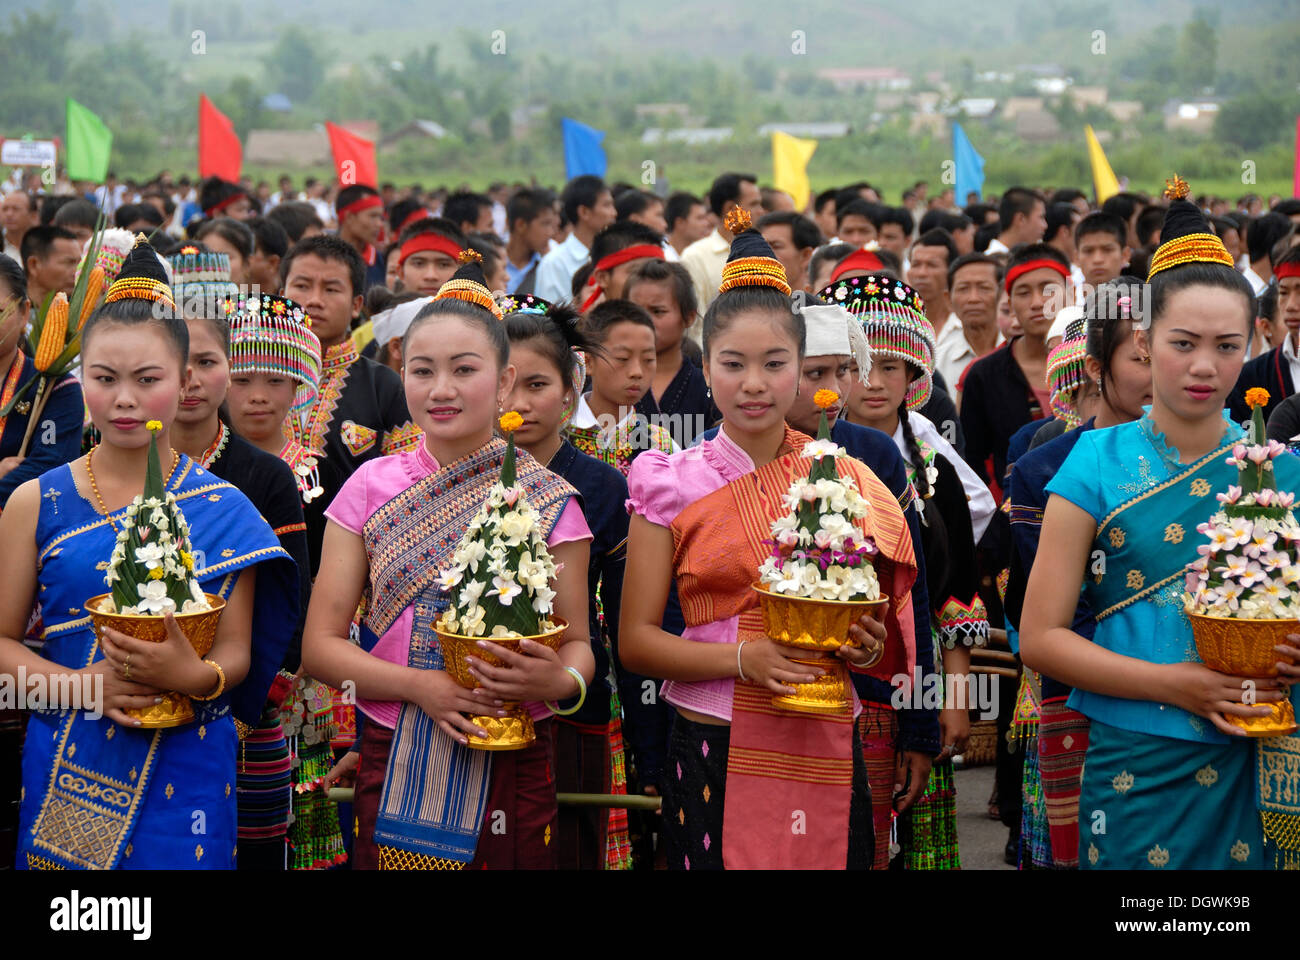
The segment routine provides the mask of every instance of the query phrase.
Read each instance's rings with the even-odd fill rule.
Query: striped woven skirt
[[[1042,703],[1038,746],[1040,774],[1048,819],[1053,860],[1058,869],[1078,868],[1079,830],[1079,800],[1085,756],[1088,748],[1090,722],[1086,716],[1068,707],[1064,700],[1053,700]]]
[[[239,840],[238,865],[240,869],[285,869],[285,840],[289,827],[292,791],[291,759],[277,711],[271,710],[240,744],[236,783]]]
[[[894,816],[893,797],[896,775],[897,716],[889,705],[863,700],[863,711],[858,719],[858,731],[872,798],[872,814],[874,829],[874,852],[872,870],[888,870],[890,859],[890,845]]]
[[[724,808],[731,726],[702,724],[676,713],[673,723],[668,756],[668,767],[663,780],[662,811],[662,834],[668,870],[724,870],[723,841]],[[873,855],[873,811],[863,750],[858,743],[855,729],[853,755],[852,797],[850,802],[848,848],[846,868],[852,870],[872,869]]]

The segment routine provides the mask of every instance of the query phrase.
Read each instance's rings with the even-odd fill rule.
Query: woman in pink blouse
[[[556,802],[550,711],[541,702],[571,699],[580,694],[570,666],[590,682],[595,667],[587,635],[587,568],[590,533],[572,487],[519,450],[518,477],[530,504],[541,515],[551,553],[562,571],[555,582],[554,612],[570,624],[558,652],[524,640],[522,654],[513,654],[484,640],[479,644],[507,663],[497,669],[470,658],[482,688],[466,691],[444,672],[433,623],[448,603],[436,580],[500,471],[506,445],[492,434],[499,409],[515,378],[503,325],[485,309],[445,292],[416,317],[404,339],[404,381],[408,406],[426,437],[418,450],[365,463],[346,483],[329,508],[322,561],[304,634],[303,664],[312,675],[355,695],[364,721],[355,802],[358,829],[353,862],[360,868],[553,867]],[[467,734],[484,735],[465,714],[500,715],[502,701],[526,701],[536,722],[537,742],[522,750],[491,754],[467,748]],[[364,593],[367,602],[360,647],[348,642],[348,627]],[[481,271],[471,262],[457,274],[481,281]],[[390,791],[395,778],[405,786]]]

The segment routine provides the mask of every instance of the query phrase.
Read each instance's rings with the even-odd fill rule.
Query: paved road
[[[1002,857],[1009,831],[1001,822],[989,819],[987,811],[988,799],[992,789],[995,769],[992,764],[969,769],[956,771],[954,779],[957,793],[957,826],[959,850],[963,869],[969,870],[992,869],[1009,870]]]

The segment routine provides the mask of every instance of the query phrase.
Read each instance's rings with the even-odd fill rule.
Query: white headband
[[[871,350],[860,323],[843,307],[837,305],[803,306],[801,313],[805,321],[806,343],[805,356],[840,356],[851,355],[857,363],[861,382],[866,383],[871,369]]]
[[[391,339],[404,337],[407,330],[420,310],[435,299],[431,296],[409,301],[375,315],[372,319],[372,326],[375,339],[379,343],[381,348],[385,347]]]

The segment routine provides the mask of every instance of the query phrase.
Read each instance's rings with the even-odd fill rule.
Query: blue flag
[[[607,162],[605,153],[601,145],[606,133],[564,116],[562,120],[562,128],[566,167],[566,179],[572,179],[577,176],[589,174],[603,177],[606,172]]]
[[[952,133],[955,182],[955,202],[960,207],[966,205],[968,194],[973,191],[982,197],[982,189],[984,181],[984,158],[975,150],[959,123],[953,123]]]

